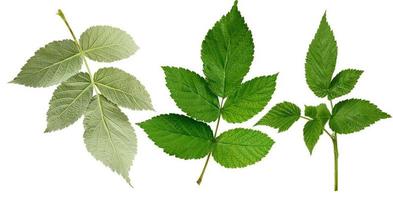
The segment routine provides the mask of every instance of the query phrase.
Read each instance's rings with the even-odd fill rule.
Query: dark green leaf
[[[174,114],[163,115],[157,116],[151,119],[138,124],[142,128],[143,128],[151,140],[153,140],[155,144],[161,148],[167,153],[183,159],[197,159],[202,158],[210,152],[214,141],[213,132],[207,124],[200,122],[186,116]]]
[[[233,123],[237,122],[237,123],[246,121],[261,111],[267,104],[270,100],[275,90],[277,74],[275,75],[258,77],[244,83],[243,83],[239,89],[228,97],[225,103],[222,111],[222,115],[225,120]]]
[[[249,129],[237,128],[222,133],[217,139],[212,155],[217,162],[223,166],[229,168],[236,168],[245,167],[249,165],[253,164],[261,160],[265,156],[266,156],[274,143],[272,139],[265,134],[259,131]]]
[[[300,108],[294,104],[289,102],[283,102],[274,106],[256,125],[266,125],[275,128],[279,129],[279,133],[289,129],[292,124],[298,120],[300,118],[301,112]]]
[[[248,72],[253,59],[254,46],[251,32],[247,26],[237,7],[237,1],[236,1],[229,13],[221,18],[207,34],[202,44],[201,56],[204,64],[204,74],[206,75],[208,83],[213,92],[219,96],[226,97],[236,90],[241,84],[244,77]]]
[[[166,76],[166,80],[167,86],[170,91],[172,99],[174,100],[179,108],[190,116],[196,119],[204,121],[209,122],[213,121],[217,119],[219,115],[219,105],[218,98],[215,94],[211,92],[206,82],[202,77],[195,73],[188,70],[182,68],[168,67],[163,67]]]
[[[356,132],[361,130],[381,119],[384,119],[392,117],[390,115],[380,110],[377,106],[373,104],[368,101],[359,99],[351,99],[343,101],[336,104],[333,110],[331,119],[329,124],[332,130],[338,133],[345,134]]]
[[[324,97],[328,94],[330,82],[335,68],[337,55],[337,45],[332,31],[326,19],[326,14],[324,14],[314,38],[311,43],[307,54],[305,67],[306,69],[306,80],[309,87],[314,93],[317,97]]]

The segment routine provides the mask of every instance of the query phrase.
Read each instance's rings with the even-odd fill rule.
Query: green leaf
[[[55,131],[66,127],[72,124],[76,121],[83,115],[87,108],[89,104],[92,97],[93,91],[93,87],[90,80],[90,76],[86,73],[80,72],[66,81],[61,84],[54,92],[51,100],[49,109],[47,113],[47,127],[45,132]]]
[[[215,160],[221,165],[227,168],[236,168],[245,167],[249,165],[253,164],[259,161],[266,156],[274,143],[274,141],[265,134],[259,131],[249,129],[237,128],[222,133],[217,139],[214,149],[212,154]]]
[[[153,109],[149,95],[142,84],[133,76],[127,73],[122,70],[115,68],[100,68],[94,75],[94,82],[104,97],[118,105],[124,107],[137,110],[151,110]]]
[[[109,167],[114,171],[119,174],[130,184],[128,173],[136,152],[136,137],[133,129],[130,124],[126,115],[114,104],[108,101],[104,96],[99,95],[94,97],[89,105],[85,115],[84,124],[85,130],[84,139],[87,149],[94,157],[105,165]]]
[[[347,69],[342,71],[335,76],[331,82],[329,87],[328,98],[331,100],[338,97],[348,94],[353,89],[357,82],[359,78],[363,72],[362,70]]]
[[[80,69],[82,64],[82,60],[81,55],[75,43],[71,40],[64,40],[60,41],[55,41],[48,44],[44,47],[35,52],[35,55],[29,59],[15,79],[11,82],[27,86],[36,87],[46,87],[54,85],[62,82],[66,80],[77,73]]]
[[[270,100],[275,90],[277,74],[274,75],[258,77],[244,83],[243,83],[239,89],[228,97],[225,103],[222,111],[222,115],[225,120],[233,123],[238,122],[236,123],[247,121],[261,111],[267,104]]]
[[[211,122],[216,120],[219,115],[219,105],[218,98],[215,94],[211,92],[206,82],[202,77],[195,73],[191,71],[182,68],[168,67],[163,67],[166,77],[166,84],[171,94],[172,99],[174,100],[179,108],[193,118],[207,122]]]
[[[392,117],[390,115],[380,110],[377,106],[373,104],[368,101],[359,99],[351,99],[345,100],[340,102],[335,105],[332,112],[332,116],[329,124],[331,129],[336,132],[343,134],[347,134],[359,131],[365,128],[381,119],[384,119]]]
[[[283,102],[274,106],[256,125],[266,125],[275,128],[279,129],[279,133],[287,130],[300,118],[301,112],[300,108],[294,104],[289,102]]]
[[[321,120],[309,120],[305,125],[303,131],[304,140],[307,147],[310,153],[311,155],[313,150],[313,149],[316,144],[318,141],[320,136],[323,132],[323,126]]]
[[[331,115],[329,110],[326,105],[327,104],[321,104],[317,106],[305,106],[305,115],[312,118],[312,119],[319,120],[320,120],[322,127],[323,127],[329,119]]]
[[[120,29],[108,26],[93,26],[85,31],[81,36],[79,41],[82,48],[86,56],[92,60],[100,62],[111,62],[127,58],[136,52],[138,48],[131,36],[124,31]]]
[[[148,135],[151,140],[153,140],[156,145],[164,150],[167,154],[184,159],[197,159],[205,157],[211,150],[214,141],[213,132],[207,124],[200,122],[186,116],[174,114],[163,115],[157,116],[151,119],[138,124]]]
[[[229,13],[221,18],[207,34],[202,44],[201,56],[204,66],[204,74],[206,75],[208,83],[213,92],[219,96],[226,97],[236,90],[240,85],[244,77],[248,72],[253,59],[254,47],[251,31],[249,29],[239,11],[237,5],[237,1],[235,1],[234,5]]]
[[[333,73],[335,69],[337,54],[337,45],[332,31],[326,19],[326,14],[324,14],[314,38],[311,43],[307,54],[305,67],[306,71],[306,80],[309,87],[317,97],[324,97],[328,94],[330,82],[332,78]]]

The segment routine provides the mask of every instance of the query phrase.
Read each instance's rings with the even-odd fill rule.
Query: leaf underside
[[[136,137],[134,131],[129,122],[127,117],[116,105],[109,101],[104,96],[98,95],[92,98],[85,115],[84,124],[85,129],[84,138],[87,150],[97,159],[117,173],[119,174],[130,184],[128,173],[136,152]]]
[[[71,40],[63,40],[61,41],[55,41],[48,44],[36,51],[34,56],[32,56],[22,68],[20,72],[15,79],[11,82],[27,86],[34,87],[46,87],[54,85],[62,82],[66,80],[77,73],[80,69],[82,64],[82,58],[80,53],[75,43]]]
[[[83,115],[87,108],[89,104],[93,94],[93,87],[90,80],[90,76],[86,73],[80,72],[66,81],[61,84],[55,91],[50,101],[50,105],[49,109],[47,113],[47,127],[45,132],[49,132],[61,129],[66,127],[72,124],[76,121]]]

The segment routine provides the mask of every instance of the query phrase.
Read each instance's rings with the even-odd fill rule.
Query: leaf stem
[[[331,99],[329,99],[331,110],[332,112],[334,107],[333,104],[333,103]]]
[[[338,159],[339,153],[338,146],[337,135],[335,132],[334,137],[332,140],[333,144],[334,156],[334,191],[338,191]]]
[[[203,179],[204,174],[206,170],[207,166],[211,156],[212,153],[211,150],[207,156],[207,158],[204,165],[201,173],[197,181],[197,184],[200,185]],[[221,110],[223,106],[223,101],[224,103],[225,98],[222,98],[220,103],[219,110],[219,114],[216,125],[214,133],[214,138],[216,138],[218,132],[218,128],[220,123],[221,117]]]
[[[95,86],[93,76],[90,69],[86,58],[84,52],[81,47],[73,31],[64,14],[62,10],[60,8],[57,13],[58,16],[60,17],[67,27],[73,39],[75,44],[76,44],[78,48],[84,63],[88,73],[90,77],[91,82],[96,93],[99,94],[101,94],[100,93],[97,87]]]

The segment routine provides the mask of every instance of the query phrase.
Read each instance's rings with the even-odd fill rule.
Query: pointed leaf
[[[27,86],[36,87],[46,87],[54,85],[62,82],[66,80],[77,73],[80,69],[82,64],[82,60],[81,55],[75,43],[71,40],[64,40],[60,41],[55,41],[48,44],[44,47],[39,49],[34,56],[29,59],[15,79],[11,82]]]
[[[45,132],[55,131],[66,127],[72,124],[76,121],[83,115],[87,108],[89,104],[92,97],[93,91],[93,87],[90,80],[90,76],[86,73],[80,72],[66,81],[61,84],[54,92],[52,98],[50,102],[50,107],[47,113],[47,127]]]
[[[182,68],[168,67],[163,67],[166,77],[166,84],[171,94],[172,99],[174,100],[179,108],[193,118],[207,122],[211,122],[216,120],[219,115],[219,105],[218,98],[215,94],[211,92],[206,82],[202,77],[195,73],[191,71]]]
[[[359,99],[351,99],[343,101],[336,104],[332,112],[332,116],[329,124],[332,130],[338,133],[345,134],[356,132],[361,130],[381,119],[384,119],[392,117],[390,115],[380,110],[377,106],[373,104],[368,101]]]
[[[279,133],[289,129],[292,124],[294,123],[300,118],[301,112],[300,108],[294,104],[289,102],[283,102],[274,106],[256,125],[266,125],[275,128],[279,129]]]
[[[100,68],[94,75],[94,82],[104,97],[118,105],[124,107],[137,110],[151,110],[153,109],[149,95],[142,84],[133,76],[127,73],[122,70],[115,68]]]
[[[127,58],[136,52],[138,48],[131,36],[124,31],[120,29],[108,26],[93,26],[85,31],[81,36],[79,41],[82,48],[86,56],[92,60],[100,62],[111,62]]]
[[[275,90],[277,74],[274,75],[258,77],[244,83],[243,83],[239,89],[228,97],[225,103],[222,111],[222,115],[225,120],[229,122],[236,123],[247,121],[261,111],[267,104],[270,100]]]
[[[324,97],[328,94],[330,82],[335,68],[337,55],[337,45],[332,31],[326,19],[326,13],[322,19],[319,26],[318,30],[313,39],[311,43],[307,54],[305,67],[306,69],[306,80],[309,87],[314,93],[317,97]]]
[[[130,124],[126,115],[114,104],[108,101],[105,97],[98,95],[93,98],[85,115],[84,124],[85,129],[84,138],[87,150],[97,159],[117,173],[120,174],[130,185],[130,180],[128,174],[131,165],[136,153],[136,137],[133,129]]]
[[[344,95],[349,93],[353,89],[357,82],[363,71],[359,70],[350,69],[346,69],[337,74],[333,79],[330,84],[329,88],[328,97],[330,100]]]
[[[148,135],[151,140],[153,140],[155,144],[164,150],[167,154],[176,156],[176,157],[184,159],[197,159],[205,157],[211,150],[214,141],[213,132],[207,124],[200,122],[186,116],[174,114],[167,114],[158,116],[144,122],[138,124]]]
[[[253,59],[254,46],[251,33],[239,11],[237,5],[237,1],[236,1],[229,13],[221,18],[207,34],[202,44],[201,56],[204,64],[204,74],[206,75],[208,83],[213,92],[219,96],[226,97],[236,90],[240,85],[244,77],[248,72]]]
[[[304,140],[307,147],[311,155],[313,150],[313,149],[316,144],[318,141],[320,136],[323,132],[323,126],[321,121],[319,120],[309,120],[305,125],[303,130]]]
[[[217,139],[214,149],[212,154],[215,160],[221,165],[227,168],[236,168],[245,167],[249,165],[253,164],[259,161],[266,156],[274,143],[272,139],[265,134],[259,131],[249,129],[237,128],[222,133]]]

